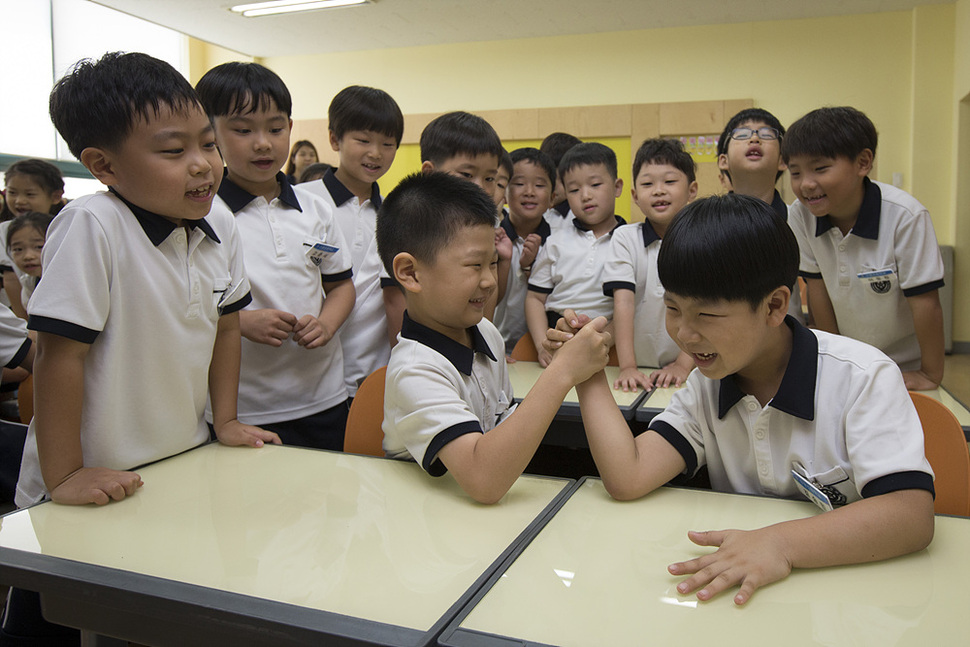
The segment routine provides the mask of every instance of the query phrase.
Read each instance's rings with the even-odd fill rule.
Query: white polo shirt
[[[360,381],[376,369],[386,365],[390,354],[386,316],[380,278],[382,267],[376,244],[376,217],[382,201],[378,185],[374,182],[370,199],[362,202],[336,178],[332,169],[327,171],[322,181],[297,185],[324,197],[333,210],[333,216],[351,254],[356,294],[355,307],[340,329],[340,339],[343,350],[345,383],[350,397],[355,394]]]
[[[551,233],[536,259],[528,284],[528,290],[548,295],[545,306],[547,311],[554,311],[561,314],[566,308],[573,308],[577,313],[586,314],[593,318],[600,315],[611,319],[613,312],[612,299],[604,295],[601,273],[609,255],[612,233],[598,238],[577,219],[573,219],[572,224]],[[617,217],[617,228],[624,223]]]
[[[943,286],[943,265],[930,214],[917,200],[902,190],[866,178],[864,199],[855,225],[845,237],[827,216],[817,218],[799,201],[791,206],[789,220],[798,241],[801,255],[800,274],[806,278],[822,279],[833,305],[840,333],[875,346],[891,357],[903,371],[919,369],[921,356],[911,309],[905,298],[935,290]]]
[[[15,315],[9,307],[0,305],[0,364],[7,368],[16,368],[23,362],[27,355],[32,343],[27,334],[26,322]]]
[[[635,296],[634,333],[634,349],[638,366],[662,367],[674,361],[679,353],[679,348],[666,331],[665,322],[666,308],[663,301],[664,288],[659,279],[657,267],[657,259],[662,241],[649,223],[645,222],[621,226],[613,232],[610,253],[602,273],[603,293],[611,298],[616,290],[624,289],[633,291]]]
[[[764,408],[754,396],[742,394],[732,376],[714,381],[694,370],[664,412],[655,417],[648,427],[662,435],[684,458],[689,476],[706,463],[714,490],[792,498],[802,498],[790,473],[796,463],[804,468],[804,474],[834,491],[829,500],[844,496],[840,504],[896,490],[917,488],[933,491],[932,471],[924,456],[922,427],[896,364],[875,348],[845,337],[807,329],[789,316],[786,321],[793,333],[791,357],[777,394]]]
[[[318,195],[291,185],[282,172],[277,175],[281,195],[268,202],[241,189],[227,177],[223,178],[213,209],[234,213],[245,257],[247,274],[251,282],[252,300],[246,310],[271,308],[291,313],[298,318],[308,314],[318,316],[324,303],[323,284],[352,278],[351,260],[342,236],[333,219],[330,206]],[[333,407],[347,399],[342,352],[338,335],[321,347],[309,350],[302,347],[290,335],[278,348],[243,338],[237,416],[243,423],[256,425],[296,420]],[[324,253],[318,265],[307,256],[307,251],[316,243],[323,243],[338,250]],[[207,409],[207,416],[211,421],[211,409]]]
[[[390,458],[416,460],[431,476],[442,476],[448,468],[436,457],[443,446],[466,433],[484,433],[498,425],[512,410],[513,395],[502,347],[501,333],[485,318],[475,327],[468,329],[472,336],[472,349],[410,319],[406,312],[397,344],[392,350],[386,376],[383,430],[385,455]]]
[[[509,355],[517,342],[528,330],[525,314],[525,301],[528,290],[529,274],[520,267],[520,260],[524,247],[525,240],[517,234],[508,215],[499,223],[513,244],[513,248],[505,294],[501,302],[497,304],[494,318],[494,322],[505,340],[505,352]],[[540,251],[551,233],[548,221],[542,220],[537,228],[536,232],[541,238]]]
[[[547,210],[544,215],[544,219],[549,223],[552,232],[557,231],[572,221],[574,216],[568,204],[568,200],[565,200],[560,203]]]
[[[208,389],[208,373],[220,315],[237,311],[250,302],[249,284],[245,276],[238,232],[230,215],[219,211],[182,229],[162,217],[125,202],[115,194],[102,192],[71,201],[50,225],[43,253],[43,278],[31,299],[29,328],[91,344],[85,360],[81,431],[84,465],[126,470],[176,454],[208,441],[209,433],[203,417]],[[39,501],[47,493],[41,476],[33,421],[28,431],[15,502],[21,507]]]

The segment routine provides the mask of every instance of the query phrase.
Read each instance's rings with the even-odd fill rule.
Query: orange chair
[[[384,453],[382,446],[383,436],[382,425],[384,409],[383,407],[386,367],[381,367],[368,376],[361,384],[352,402],[348,416],[343,451],[349,453],[362,454],[383,457]]]
[[[970,452],[961,426],[954,414],[942,403],[922,393],[910,392],[924,431],[925,454],[935,474],[935,485],[936,494],[934,509],[936,513],[964,516],[970,516]]]
[[[511,358],[518,361],[538,361],[538,353],[534,344],[530,333],[526,332],[519,340],[514,347],[510,355]],[[610,349],[608,361],[608,366],[619,366],[615,346]]]

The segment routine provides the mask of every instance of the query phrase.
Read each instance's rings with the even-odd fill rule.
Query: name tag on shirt
[[[796,469],[792,469],[791,472],[796,486],[806,497],[823,511],[832,511],[834,507],[824,492],[819,487],[806,477],[799,473]]]
[[[319,267],[324,259],[328,256],[338,251],[338,247],[326,244],[325,240],[306,238],[303,244],[305,251],[305,255],[308,261],[315,267]]]

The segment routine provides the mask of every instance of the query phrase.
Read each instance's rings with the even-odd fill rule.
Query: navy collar
[[[226,169],[219,189],[218,194],[233,212],[237,213],[258,197],[253,195],[230,180],[228,176],[228,169]],[[281,171],[275,175],[280,187],[279,200],[288,206],[302,212],[299,202],[291,184],[286,175]]]
[[[818,340],[814,333],[799,323],[792,316],[786,316],[785,322],[792,331],[792,350],[784,376],[777,392],[768,404],[773,408],[799,418],[810,421],[815,419],[815,395],[818,364]],[[723,419],[730,409],[746,395],[738,386],[734,374],[720,380],[718,411],[718,419]]]
[[[579,230],[583,232],[590,231],[590,228],[583,223],[576,217],[574,217],[572,222],[575,227]],[[617,215],[614,215],[616,223],[615,225],[607,235],[612,235],[615,230],[619,227],[626,224],[626,221],[621,217]]]
[[[787,222],[788,218],[788,206],[782,198],[779,192],[775,189],[772,201],[770,205],[778,216]]]
[[[128,207],[154,246],[158,247],[179,226],[170,220],[164,217],[137,206],[127,200],[116,191],[112,186],[107,189]],[[218,244],[222,242],[205,218],[197,220],[185,220],[186,225],[193,229],[197,227],[208,237]]]
[[[467,347],[440,333],[411,319],[405,310],[402,323],[401,334],[402,338],[410,339],[426,346],[439,353],[453,364],[455,368],[467,376],[471,376],[475,352],[483,353],[493,361],[498,361],[476,325],[467,329],[471,337],[472,347]]]
[[[563,201],[553,206],[553,208],[561,217],[565,218],[569,213],[570,209],[569,205],[568,200],[563,200]]]
[[[327,170],[322,180],[337,207],[341,206],[355,196],[340,180],[335,177],[334,168]],[[379,186],[377,182],[373,182],[371,188],[371,193],[370,200],[375,209],[379,209],[382,202]]]
[[[855,223],[850,232],[852,234],[867,239],[878,240],[882,198],[880,188],[867,177],[863,177],[864,194],[863,201]],[[820,236],[830,229],[835,226],[827,215],[817,219],[816,226],[816,237]]]
[[[514,226],[511,222],[510,218],[507,214],[502,220],[500,225],[511,240],[515,241],[520,237],[514,228]],[[543,244],[544,244],[551,232],[551,228],[548,222],[543,217],[535,232],[539,235]]]
[[[662,239],[656,232],[651,224],[646,220],[641,224],[642,236],[645,249],[652,243]]]

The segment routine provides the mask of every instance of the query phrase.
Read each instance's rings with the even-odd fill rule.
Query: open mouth
[[[186,192],[186,195],[192,198],[201,199],[207,198],[211,196],[211,192],[212,184],[206,185],[190,191]]]

